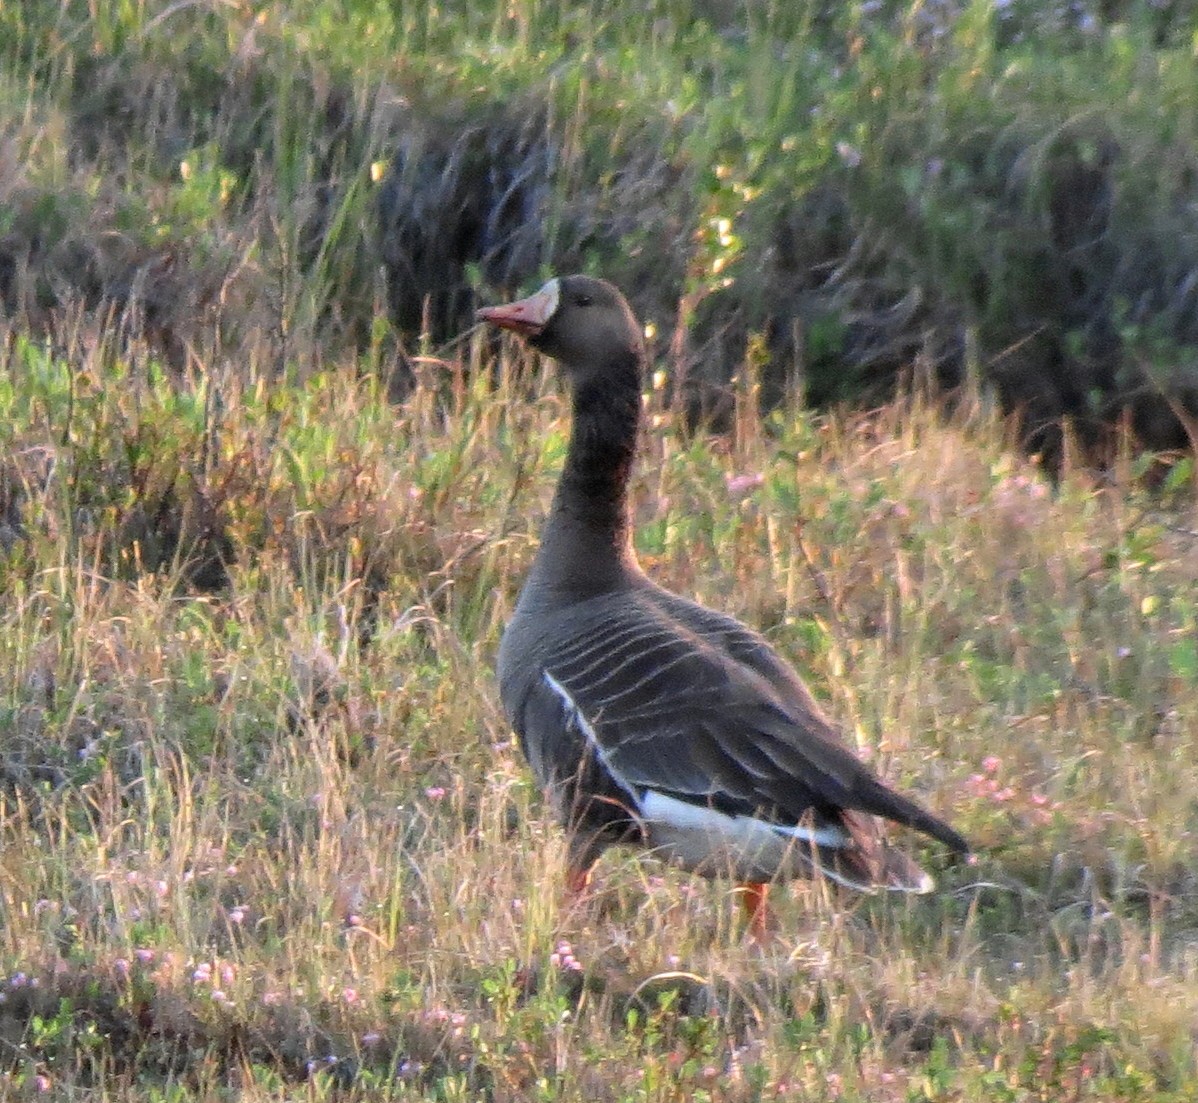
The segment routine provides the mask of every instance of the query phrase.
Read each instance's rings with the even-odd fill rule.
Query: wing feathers
[[[540,625],[532,662],[513,663],[524,681],[523,700],[544,696],[543,704],[522,711],[536,723],[520,734],[533,767],[546,785],[599,768],[606,792],[619,793],[634,816],[718,840],[806,849],[809,859],[834,879],[859,888],[878,883],[907,891],[925,891],[931,882],[910,859],[886,846],[871,816],[885,817],[925,833],[966,854],[969,848],[962,836],[916,803],[890,790],[843,744],[802,683],[758,635],[733,620],[649,587],[570,607],[556,629]]]

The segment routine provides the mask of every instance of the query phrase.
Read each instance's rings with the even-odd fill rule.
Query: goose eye
[[[577,293],[574,297],[574,301],[576,305],[584,307],[591,305],[593,301],[592,297],[590,295],[583,293]]]

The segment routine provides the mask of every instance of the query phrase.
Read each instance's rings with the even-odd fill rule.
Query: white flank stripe
[[[602,745],[589,721],[569,692],[549,671],[545,670],[543,674],[543,681],[561,701],[567,713],[574,721],[594,751],[596,756],[613,780],[632,797],[637,798],[637,790],[613,768],[608,753]]]
[[[849,841],[849,836],[843,829],[833,826],[813,829],[798,825],[791,827],[771,823],[748,816],[732,816],[709,807],[671,797],[648,788],[642,796],[641,809],[643,817],[648,821],[658,821],[680,830],[691,830],[710,833],[748,850],[762,846],[781,835],[819,846],[837,848],[845,846]]]

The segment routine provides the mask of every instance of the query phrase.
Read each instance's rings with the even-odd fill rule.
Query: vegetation
[[[309,0],[278,7],[131,4],[101,13],[82,3],[14,5],[1,15],[5,160],[0,166],[0,300],[49,329],[57,309],[114,310],[180,367],[208,346],[242,358],[254,329],[273,329],[275,365],[299,360],[309,348],[387,349],[398,387],[411,384],[410,355],[460,334],[481,297],[533,284],[551,270],[592,269],[616,278],[660,336],[663,360],[695,411],[727,417],[730,381],[753,339],[767,352],[766,402],[797,391],[817,405],[889,396],[912,369],[950,390],[979,379],[1005,410],[1022,415],[1025,446],[1060,461],[1062,415],[1094,454],[1110,459],[1122,417],[1154,449],[1189,448],[1198,410],[1194,357],[1198,254],[1192,214],[1198,140],[1191,8],[1150,0],[1078,0],[1062,5],[984,0],[878,0],[843,5],[716,0],[399,4],[375,0]],[[395,331],[379,324],[384,302]]]
[[[1013,361],[1050,335],[1057,365],[1096,365],[1100,346],[1150,370],[1175,425],[1185,422],[1193,44],[1184,5],[898,4],[546,3],[411,5],[314,0],[270,8],[30,3],[0,7],[0,1065],[4,1095],[102,1099],[1186,1100],[1198,1089],[1198,805],[1198,530],[1192,449],[1161,460],[1112,435],[1101,476],[1083,462],[1092,432],[1054,429],[1055,481],[1017,447],[1022,429],[1000,415]],[[639,548],[656,579],[755,623],[805,671],[864,755],[969,834],[980,864],[938,869],[941,892],[915,900],[837,898],[809,885],[779,893],[780,944],[763,951],[741,940],[729,888],[615,853],[602,861],[594,898],[562,899],[562,846],[498,711],[489,664],[529,560],[564,446],[567,410],[555,379],[525,354],[469,328],[472,303],[565,264],[598,269],[627,285],[659,335],[637,494]],[[707,362],[727,381],[721,433],[697,432],[673,393]],[[832,402],[883,382],[892,397],[865,413]],[[829,407],[816,417],[778,380],[799,380]],[[767,292],[785,270],[795,313],[784,318]],[[1077,237],[1050,244],[1068,210],[1085,216]]]

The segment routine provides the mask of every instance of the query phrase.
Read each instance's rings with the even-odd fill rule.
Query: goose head
[[[629,368],[638,369],[643,356],[641,329],[630,307],[618,289],[608,282],[583,275],[551,278],[536,294],[509,304],[483,308],[477,313],[482,320],[524,336],[530,346],[558,361],[574,384],[597,381],[606,376],[626,375]]]

